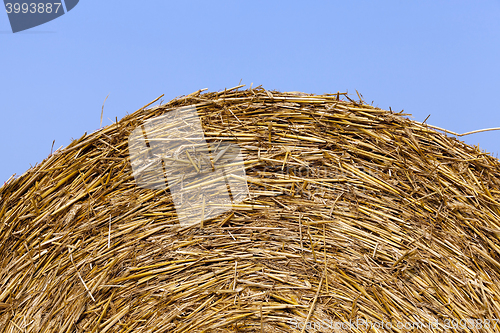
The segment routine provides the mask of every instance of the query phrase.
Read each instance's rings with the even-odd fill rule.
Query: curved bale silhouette
[[[347,94],[317,95],[268,91],[260,87],[246,90],[236,88],[210,93],[197,92],[154,107],[148,106],[59,150],[18,178],[0,188],[0,332],[298,332],[367,331],[370,327],[391,332],[411,331],[432,332],[455,328],[467,332],[498,332],[500,260],[500,164],[497,159],[437,130],[394,113],[348,99]],[[186,165],[199,186],[208,179],[196,176],[203,163],[213,173],[219,166],[212,162],[229,151],[219,147],[237,147],[221,169],[227,170],[221,189],[233,193],[229,179],[243,179],[248,187],[215,214],[204,215],[194,223],[180,224],[178,210],[185,201],[174,202],[173,197],[190,186],[173,189],[184,178],[175,173],[177,183],[169,181],[167,160]],[[196,141],[205,153],[178,147],[142,157],[130,157],[129,138],[138,128],[183,107],[196,108],[205,141]],[[140,181],[156,179],[161,186],[139,187],[133,170],[147,170],[146,174],[136,173]],[[147,169],[148,158],[162,169]],[[210,191],[204,206],[198,201],[204,212],[213,195]],[[152,151],[137,135],[145,154]],[[131,166],[135,158],[142,169]],[[161,131],[161,124],[152,129]],[[242,159],[234,162],[240,152]]]

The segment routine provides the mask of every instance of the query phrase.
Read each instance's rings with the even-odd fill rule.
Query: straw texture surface
[[[419,327],[418,332],[454,331],[444,325],[463,321],[456,332],[499,332],[494,320],[500,318],[500,161],[456,139],[398,114],[350,100],[346,94],[322,95],[268,91],[260,87],[244,90],[237,87],[216,93],[197,92],[154,107],[147,106],[105,128],[81,137],[0,188],[0,332],[409,332],[398,323],[439,323],[439,327]],[[169,190],[139,189],[132,174],[126,138],[146,120],[187,105],[196,105],[207,141],[239,144],[243,153],[250,197],[233,207],[231,211],[200,224],[184,227],[179,224]],[[337,322],[393,323],[390,329],[358,327],[329,328]]]

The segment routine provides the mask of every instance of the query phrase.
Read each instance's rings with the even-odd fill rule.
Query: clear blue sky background
[[[104,109],[103,125],[134,111],[164,93],[166,100],[204,88],[219,90],[237,85],[240,81],[282,91],[301,91],[313,93],[360,92],[367,101],[379,107],[412,113],[415,120],[422,121],[431,113],[428,123],[457,132],[500,126],[500,107],[497,100],[500,92],[500,0],[452,1],[220,1],[107,1],[82,0],[71,12],[51,22],[24,32],[12,34],[6,13],[0,10],[0,181],[5,181],[14,173],[20,174],[49,155],[53,139],[57,148],[99,127],[101,107],[106,96],[110,94]],[[467,136],[464,140],[496,155],[500,150],[500,131]]]

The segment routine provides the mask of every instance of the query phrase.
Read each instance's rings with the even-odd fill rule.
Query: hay
[[[461,330],[469,332],[497,332],[494,319],[500,318],[500,161],[473,147],[398,114],[349,100],[347,94],[319,95],[271,92],[259,87],[242,91],[238,87],[217,93],[195,93],[152,108],[145,107],[111,125],[75,141],[0,189],[0,332],[301,332],[368,331],[364,326],[341,330],[328,328],[332,323],[361,321],[393,323],[391,330],[373,328],[373,332],[409,330],[397,327],[398,323],[439,323],[439,328],[420,327],[419,332],[443,331],[448,320],[474,320],[477,328]],[[201,117],[207,141],[239,143],[245,156],[245,166],[251,197],[223,215],[204,222],[203,226],[179,226],[169,191],[138,188],[132,176],[126,137],[146,120],[185,105],[195,105]]]

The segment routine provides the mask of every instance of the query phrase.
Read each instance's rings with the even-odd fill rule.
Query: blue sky
[[[500,0],[454,1],[245,1],[105,1],[82,0],[72,11],[55,20],[24,32],[12,34],[6,13],[0,10],[0,111],[2,126],[0,133],[0,181],[5,181],[14,173],[20,174],[49,155],[54,139],[56,149],[99,127],[102,102],[109,93],[104,109],[103,126],[134,111],[164,93],[167,100],[205,88],[212,91],[236,86],[240,82],[282,91],[301,91],[318,94],[346,91],[355,95],[357,89],[369,103],[382,108],[412,113],[415,120],[422,121],[430,114],[427,123],[461,133],[489,127],[500,127],[500,107],[496,100],[500,92]],[[462,139],[495,155],[500,151],[500,131],[469,135]]]

